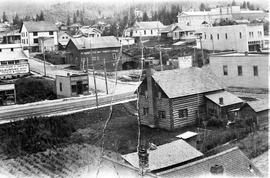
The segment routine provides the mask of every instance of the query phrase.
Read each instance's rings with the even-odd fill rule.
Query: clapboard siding
[[[202,94],[195,94],[197,95],[193,95],[182,97],[172,99],[172,105],[173,109],[172,113],[173,119],[173,124],[174,128],[178,128],[189,125],[194,124],[196,120],[198,109],[199,111],[199,106],[204,105],[205,103],[204,95]],[[188,111],[188,117],[186,118],[179,118],[178,111],[182,109],[187,109]]]
[[[142,125],[146,125],[150,126],[154,125],[154,116],[151,114],[144,115],[143,110],[144,108],[148,108],[152,107],[153,109],[153,106],[149,104],[149,98],[147,98],[143,95],[138,96],[140,97],[139,100],[139,109],[140,107],[139,111],[141,122]]]

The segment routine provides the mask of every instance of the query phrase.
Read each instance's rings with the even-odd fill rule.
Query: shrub
[[[223,122],[221,120],[214,117],[213,117],[207,122],[207,126],[209,127],[213,126],[211,127],[222,127],[223,126]]]

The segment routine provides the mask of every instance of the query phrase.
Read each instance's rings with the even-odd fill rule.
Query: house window
[[[25,40],[23,39],[22,38],[22,43],[25,44]]]
[[[144,35],[146,35],[146,30],[144,30]]]
[[[14,51],[14,49],[12,48],[9,50]]]
[[[149,112],[149,108],[143,108],[143,115],[147,115]]]
[[[258,66],[253,66],[253,68],[254,76],[258,76]]]
[[[161,92],[158,92],[158,99],[161,99]]]
[[[76,85],[71,85],[71,87],[72,93],[76,93],[77,89]]]
[[[28,44],[28,39],[26,39],[26,44]]]
[[[38,32],[33,32],[33,36],[37,36],[38,34]]]
[[[219,34],[217,34],[217,39],[219,39]]]
[[[211,33],[210,35],[210,39],[213,40],[213,37]]]
[[[238,66],[238,76],[242,76],[242,66]]]
[[[2,52],[2,49],[0,49],[0,52]]]
[[[165,111],[158,111],[158,116],[160,119],[164,119],[165,117]]]
[[[61,82],[59,83],[60,87],[60,91],[62,91],[62,83]]]
[[[225,39],[228,39],[228,36],[226,32],[225,35]]]
[[[38,43],[38,39],[34,39],[34,43]]]
[[[116,58],[116,53],[112,53],[114,61]]]
[[[204,34],[205,40],[207,36],[205,35],[207,34]]]
[[[240,39],[242,39],[242,33],[240,31],[239,34]]]
[[[53,31],[51,31],[50,30],[49,35],[53,35]]]
[[[188,117],[188,110],[186,109],[182,109],[178,111],[179,118],[184,118]]]
[[[228,75],[228,67],[229,66],[225,65],[223,67],[223,73],[224,75]]]
[[[25,35],[26,34],[25,36],[27,36],[28,33],[26,31]]]
[[[153,34],[153,30],[151,30],[151,34]]]

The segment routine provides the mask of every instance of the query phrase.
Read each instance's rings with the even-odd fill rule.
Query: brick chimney
[[[219,100],[219,104],[222,105],[224,104],[223,97],[220,97]]]
[[[224,173],[224,169],[222,165],[214,165],[216,166],[212,166],[210,169],[210,172],[214,175],[222,175]]]

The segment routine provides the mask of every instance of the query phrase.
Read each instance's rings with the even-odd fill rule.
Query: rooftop
[[[74,44],[79,50],[88,49],[92,49],[109,48],[120,48],[120,43],[117,39],[116,37],[112,36],[104,36],[100,37],[94,37],[86,38],[88,37],[71,38],[71,39]]]
[[[25,21],[27,22],[23,22],[23,23],[28,31],[29,32],[41,32],[54,31],[58,31],[58,29],[56,25],[52,23],[45,21]]]
[[[269,103],[268,99],[263,99],[265,100],[260,100],[249,102],[246,103],[256,112],[264,111],[265,110],[269,110],[270,106],[269,108]]]
[[[28,59],[27,55],[22,51],[15,51],[11,52],[11,51],[9,52],[0,52],[0,61],[6,61],[15,60],[24,59]]]
[[[239,103],[242,103],[243,101],[243,100],[232,94],[226,91],[219,91],[221,92],[206,95],[204,96],[214,102],[216,104],[222,107],[223,106],[227,106]],[[220,104],[219,102],[219,98],[223,98],[223,104]]]
[[[13,90],[15,89],[15,85],[13,84],[0,84],[0,91]]]
[[[176,136],[177,138],[186,139],[193,137],[199,134],[194,132],[188,131],[184,133]]]
[[[152,171],[164,168],[181,163],[192,160],[200,157],[204,155],[186,142],[183,140],[179,139],[179,140],[159,146],[158,146],[156,150],[149,151],[149,167],[150,171]],[[121,156],[132,165],[136,168],[139,168],[138,152],[134,152],[126,155]]]
[[[22,48],[22,45],[18,43],[16,44],[0,44],[0,49],[4,49],[17,48]]]
[[[172,70],[168,70],[159,72],[155,72],[152,76],[153,78],[169,98],[175,98],[190,95],[202,93],[219,90],[223,89],[223,87],[218,83],[216,82],[218,81],[215,75],[207,68],[201,68],[191,67],[189,68]]]
[[[240,56],[245,57],[253,57],[260,56],[265,56],[269,54],[259,53],[248,53],[248,55],[246,56],[246,54],[244,53],[235,53],[229,52],[231,53],[216,53],[209,55],[211,56],[215,56],[230,57],[234,57],[238,56],[236,57],[242,57]]]
[[[210,170],[212,166],[218,165],[222,165],[224,169],[224,171],[223,175],[229,177],[261,177],[262,175],[261,173],[253,164],[244,154],[238,147],[235,147],[230,149],[209,157],[195,161],[179,167],[158,173],[158,176],[162,177],[175,178],[179,177],[180,174],[182,178],[183,177],[207,177],[211,176]]]
[[[134,25],[134,27],[141,29],[148,29],[159,28],[163,28],[167,27],[165,26],[159,21],[146,21],[144,22],[136,22]]]

